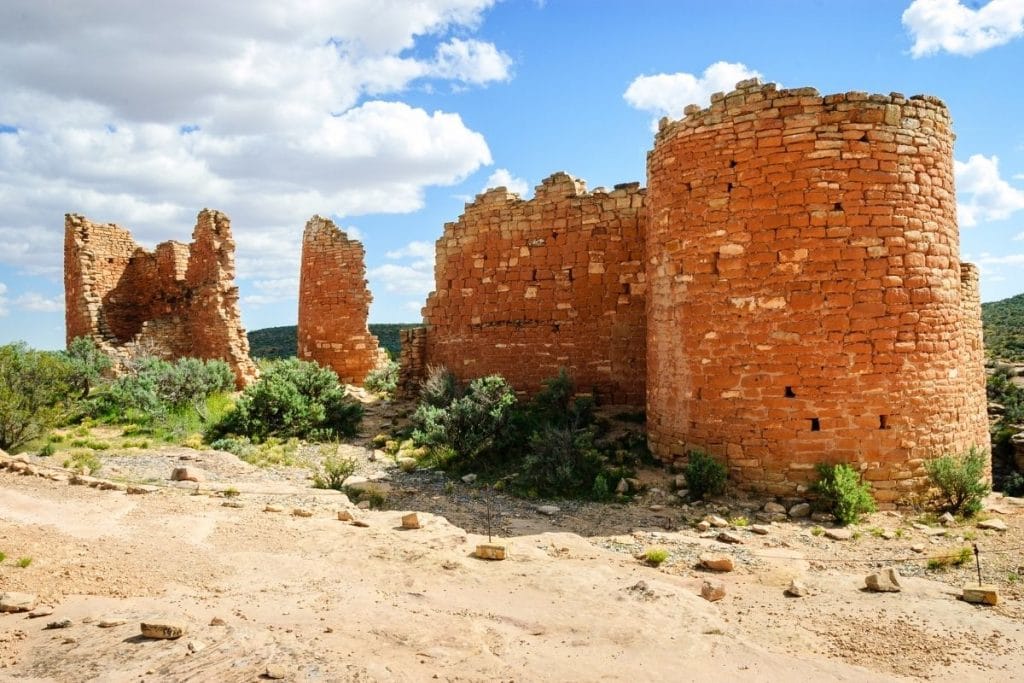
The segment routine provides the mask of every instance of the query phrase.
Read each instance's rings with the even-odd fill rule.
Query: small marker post
[[[980,552],[977,543],[973,543],[973,549],[976,560],[976,566],[978,578],[978,583],[977,587],[963,587],[962,599],[967,602],[976,604],[993,605],[998,604],[998,589],[993,585],[986,585],[982,584],[980,561]]]
[[[976,563],[978,579],[978,585],[981,586],[982,582],[981,574],[980,561],[980,554],[978,546],[976,542],[971,545],[973,545],[973,551],[976,559]]]

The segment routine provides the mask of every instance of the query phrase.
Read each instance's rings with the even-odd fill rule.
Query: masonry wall
[[[890,503],[924,482],[924,459],[976,445],[988,451],[979,315],[973,272],[960,264],[949,113],[936,98],[850,93],[822,97],[810,87],[788,91],[746,80],[730,94],[713,96],[711,108],[688,107],[682,121],[663,121],[648,159],[647,308],[648,433],[651,449],[664,460],[682,459],[690,448],[701,448],[727,461],[734,479],[747,487],[778,494],[794,493],[815,477],[814,464],[823,461],[858,463],[880,502]]]
[[[65,282],[67,342],[79,336],[89,336],[121,366],[135,356],[148,354],[172,359],[186,356],[226,361],[234,371],[239,388],[256,378],[256,368],[249,356],[248,340],[240,323],[234,261],[234,247],[228,217],[218,212],[205,209],[199,214],[191,245],[163,242],[150,253],[135,243],[129,231],[112,224],[96,224],[74,213],[65,216]]]
[[[299,357],[333,369],[344,383],[362,384],[367,374],[383,362],[386,357],[375,336],[370,333],[367,324],[370,304],[372,300],[365,277],[365,253],[361,243],[350,239],[328,219],[316,215],[307,222],[303,236],[298,319],[298,347]]]
[[[456,222],[447,224],[436,248],[435,287],[423,311],[426,327],[425,352],[416,360],[424,365],[445,365],[463,380],[494,373],[503,374],[518,391],[534,392],[563,366],[570,372],[579,391],[592,392],[603,402],[642,405],[645,393],[645,307],[646,277],[643,264],[645,224],[644,191],[637,183],[617,186],[613,191],[586,192],[585,184],[564,173],[555,173],[536,188],[535,197],[526,201],[500,187],[479,195]]]

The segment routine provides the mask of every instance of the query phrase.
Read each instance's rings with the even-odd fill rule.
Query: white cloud
[[[7,287],[5,283],[0,282],[0,317],[6,316],[9,312],[7,305],[8,301],[5,295],[7,291]]]
[[[999,160],[997,156],[986,157],[980,154],[970,156],[967,162],[954,161],[954,168],[958,194],[958,218],[961,226],[972,227],[980,222],[1006,219],[1017,211],[1024,209],[1024,190],[1016,188],[1000,177],[998,165]]]
[[[13,302],[17,307],[24,310],[36,312],[52,313],[64,311],[64,297],[60,295],[49,297],[43,295],[36,292],[25,292],[17,297]]]
[[[413,296],[425,300],[427,294],[434,289],[434,272],[435,252],[434,245],[423,241],[412,241],[401,248],[386,253],[387,258],[393,261],[407,261],[403,263],[387,263],[368,270],[371,291],[382,291]]]
[[[1024,34],[1024,0],[992,0],[977,9],[973,9],[956,0],[914,0],[902,15],[902,22],[913,38],[912,56],[916,58],[933,54],[941,50],[958,55],[969,56],[1006,43]]]
[[[435,253],[435,247],[432,243],[420,241],[412,241],[400,249],[386,252],[386,257],[393,260],[397,260],[405,258],[414,258],[418,260],[429,260],[432,264]]]
[[[296,274],[302,227],[312,213],[342,217],[377,212],[410,212],[422,207],[425,187],[456,184],[492,161],[487,142],[455,113],[419,109],[397,100],[411,84],[482,85],[510,78],[511,60],[494,45],[469,37],[495,0],[309,0],[297,12],[274,0],[252,0],[243,11],[216,2],[186,7],[172,3],[96,3],[57,11],[33,0],[13,0],[0,4],[0,200],[0,260],[32,274],[59,274],[64,212],[127,226],[146,247],[167,239],[189,240],[197,211],[205,206],[222,210],[233,219],[240,278],[278,279]],[[254,297],[276,296],[256,290]]]
[[[1012,239],[1016,241],[1024,241],[1024,232],[1018,234],[1014,237]]]
[[[656,118],[663,116],[678,118],[682,116],[683,109],[689,104],[708,105],[712,94],[719,91],[726,92],[733,90],[737,82],[756,77],[762,77],[760,73],[741,63],[732,63],[721,61],[709,65],[701,76],[683,72],[639,76],[632,81],[623,95],[624,99],[634,108],[654,114]]]
[[[512,175],[507,169],[499,168],[494,171],[488,178],[482,191],[489,189],[503,186],[509,191],[517,194],[521,197],[526,197],[530,190],[528,183],[523,179]]]
[[[1024,253],[1014,254],[1007,254],[996,256],[986,252],[975,258],[972,262],[981,267],[997,265],[1024,266]]]

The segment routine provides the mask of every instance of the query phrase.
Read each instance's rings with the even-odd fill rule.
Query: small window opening
[[[843,206],[841,202],[837,202],[835,203],[834,204],[834,210],[837,211],[843,211]]]
[[[571,283],[574,279],[573,270],[574,269],[570,268],[567,271],[568,275],[568,279]]]
[[[532,280],[537,280],[537,269],[533,269],[532,274]]]
[[[736,160],[732,159],[734,160],[730,160],[729,165],[730,168],[735,168],[737,164]]]
[[[733,189],[734,185],[731,182],[727,184],[727,193],[731,193]]]
[[[702,398],[702,389],[698,387],[696,390],[695,395],[695,399],[697,400],[701,400]]]
[[[885,430],[889,429],[889,416],[884,414],[879,416],[879,430]]]
[[[796,395],[791,386],[786,386],[785,389],[784,396],[787,398],[794,398],[797,396]]]
[[[810,419],[810,423],[811,431],[814,432],[821,431],[820,422],[819,418],[815,417]]]

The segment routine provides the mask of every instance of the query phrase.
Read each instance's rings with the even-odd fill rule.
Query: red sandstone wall
[[[558,172],[538,185],[534,199],[524,201],[500,187],[479,195],[456,222],[447,224],[436,249],[435,288],[423,310],[427,328],[424,363],[446,366],[464,380],[494,373],[503,374],[517,390],[532,392],[564,366],[574,378],[579,391],[591,391],[603,402],[641,405],[644,399],[645,275],[643,263],[645,223],[644,192],[637,184],[619,185],[611,192],[586,193],[584,183]]]
[[[303,238],[298,319],[298,352],[301,359],[314,361],[335,371],[343,382],[361,385],[369,372],[379,366],[385,357],[376,337],[370,334],[367,323],[372,298],[365,279],[364,250],[360,242],[351,240],[328,219],[315,215],[306,225]]]
[[[144,353],[168,358],[189,357],[225,360],[233,369],[239,387],[255,379],[257,369],[249,357],[247,338],[240,322],[237,288],[234,284],[234,247],[228,218],[217,211],[203,210],[199,215],[191,246],[172,242],[159,244],[153,254],[136,245],[129,232],[115,225],[94,224],[81,216],[70,214],[65,217],[65,280],[67,341],[88,335],[119,362]]]
[[[711,108],[687,107],[685,119],[662,125],[648,159],[650,225],[647,236],[648,312],[647,362],[649,443],[663,460],[679,459],[689,448],[702,448],[727,460],[734,479],[749,487],[785,495],[813,478],[815,462],[859,462],[879,501],[889,503],[922,482],[924,459],[976,445],[988,449],[977,306],[963,299],[952,167],[952,136],[947,108],[935,98],[849,93],[822,97],[813,89],[780,90],[748,80],[730,94],[713,97]]]

